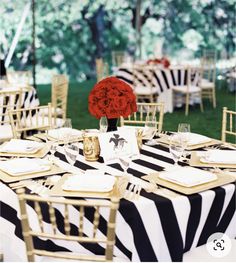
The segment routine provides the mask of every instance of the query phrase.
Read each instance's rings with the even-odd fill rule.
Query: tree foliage
[[[36,4],[36,52],[38,71],[44,68],[68,74],[70,78],[79,81],[92,77],[94,73],[94,62],[96,57],[102,57],[111,63],[111,50],[124,50],[133,55],[137,54],[137,33],[135,29],[137,0],[118,0],[114,1],[100,0],[35,0]],[[213,49],[232,55],[234,51],[236,39],[235,32],[235,0],[142,0],[142,6],[140,15],[142,28],[141,32],[142,52],[143,58],[153,55],[153,49],[155,42],[159,39],[164,39],[164,50],[167,57],[178,56],[178,52],[184,49],[191,51],[193,56],[200,56],[202,48]],[[28,0],[0,0],[0,38],[1,52],[5,57],[8,52],[25,5],[27,4]],[[15,69],[30,68],[31,64],[31,40],[32,20],[29,14],[13,57],[11,64]]]

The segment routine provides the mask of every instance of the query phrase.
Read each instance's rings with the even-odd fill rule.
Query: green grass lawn
[[[219,82],[216,89],[217,103],[217,108],[213,110],[212,104],[207,100],[204,101],[204,111],[202,114],[198,105],[191,108],[188,116],[185,116],[184,112],[184,108],[177,109],[172,113],[166,113],[164,116],[164,130],[176,131],[179,122],[186,122],[190,123],[192,132],[200,133],[210,137],[220,139],[221,135],[222,109],[225,106],[232,110],[236,110],[236,98],[235,93],[231,93],[228,91],[226,83],[222,82],[219,86]],[[98,120],[89,114],[88,109],[88,95],[96,80],[92,81],[88,81],[81,83],[72,83],[69,88],[68,107],[68,118],[71,118],[73,123],[73,127],[80,129],[89,128],[98,128]],[[41,105],[50,102],[50,85],[38,85],[37,90]]]

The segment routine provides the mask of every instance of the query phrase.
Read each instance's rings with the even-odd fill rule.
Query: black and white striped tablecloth
[[[115,256],[134,261],[181,261],[183,253],[205,243],[211,234],[217,232],[223,232],[232,238],[236,237],[235,188],[234,183],[199,193],[187,196],[161,189],[154,193],[148,193],[142,189],[139,200],[133,201],[122,199],[120,205],[117,217],[116,236],[116,243],[114,252]],[[1,226],[0,231],[3,249],[6,253],[6,260],[13,260],[22,261],[26,260],[20,224],[18,203],[16,195],[5,183],[0,183],[1,216],[0,221]],[[128,172],[139,178],[148,173],[162,170],[173,165],[173,162],[167,148],[157,145],[152,147],[144,145],[141,151],[139,158],[133,161]],[[110,174],[116,174],[121,168],[118,163],[105,166],[101,159],[97,162],[88,162],[84,160],[82,149],[82,143],[78,143],[79,151],[71,151],[72,154],[77,154],[77,158],[74,165],[82,170],[91,169],[101,169]],[[81,248],[77,243],[70,247],[63,242],[38,239],[36,241],[38,247],[47,247],[47,249],[54,251],[60,250],[69,251],[75,251],[82,250],[88,252],[98,253],[103,250],[100,246],[94,250],[86,246]],[[55,155],[63,161],[67,162],[62,147],[59,147]],[[36,217],[34,209],[30,207],[32,217],[31,221],[33,225]],[[45,222],[49,224],[49,220],[46,216]],[[76,218],[78,218],[78,211],[75,211]],[[57,218],[61,217],[60,213],[57,213]]]

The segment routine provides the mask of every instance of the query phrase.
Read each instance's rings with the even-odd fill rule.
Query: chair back
[[[134,113],[126,118],[122,117],[120,118],[120,122],[121,126],[126,125],[137,125],[144,126],[146,121],[146,117],[149,116],[156,116],[156,127],[159,133],[160,132],[162,131],[164,114],[164,103],[137,103],[137,112]]]
[[[108,76],[109,76],[109,68],[107,63],[102,60],[104,59],[100,58],[98,59],[96,59],[96,66],[97,82],[98,82],[104,78]]]
[[[114,67],[118,67],[125,61],[126,53],[125,51],[112,51],[112,66]]]
[[[27,108],[19,109],[9,110],[9,116],[11,123],[14,138],[17,138],[26,137],[26,132],[33,131],[44,131],[52,128],[53,127],[52,116],[52,112],[51,103],[47,104],[49,105],[44,106],[40,106],[31,108]]]
[[[54,123],[56,126],[56,121],[57,117],[62,117],[63,121],[64,120],[66,119],[67,111],[67,104],[68,96],[69,82],[67,76],[62,74],[58,74],[60,75],[54,75],[52,78],[51,97],[52,98],[51,100],[53,111]]]
[[[7,71],[7,79],[10,84],[20,84],[23,88],[23,86],[28,87],[30,84],[31,72],[29,71]]]
[[[151,65],[141,65],[133,64],[133,71],[132,69],[133,77],[133,82],[132,86],[138,102],[142,102],[144,99],[148,99],[149,102],[153,103],[155,102],[158,95],[157,90],[156,88],[157,84],[155,81],[155,66]]]
[[[115,234],[116,216],[119,205],[119,199],[115,198],[110,200],[95,199],[79,200],[73,200],[49,197],[45,198],[38,196],[25,194],[25,189],[18,189],[17,193],[19,199],[21,215],[21,222],[23,230],[23,236],[26,244],[28,261],[34,261],[35,255],[51,257],[62,259],[63,258],[68,259],[94,261],[112,261],[113,257],[113,250],[115,242]],[[82,245],[87,244],[91,247],[94,243],[94,247],[100,246],[100,251],[104,251],[104,254],[100,255],[87,255],[76,253],[51,252],[34,248],[33,237],[37,237],[49,239],[63,240],[69,242],[77,242]],[[26,204],[27,202],[31,202],[37,214],[37,221],[38,225],[37,229],[31,229],[30,226],[29,217]],[[43,214],[48,214],[51,225],[51,227],[45,226],[43,222]],[[63,218],[57,216],[59,213],[63,215]],[[105,214],[107,219],[102,218]],[[100,230],[99,226],[103,225]],[[73,221],[69,221],[72,217]]]
[[[211,61],[215,63],[216,63],[217,57],[217,51],[214,49],[204,49],[202,54],[202,58],[207,59],[205,60]]]
[[[1,90],[0,93],[0,125],[6,125],[6,124],[10,125],[11,123],[8,112],[11,110],[18,110],[21,108],[22,104],[22,90],[20,89],[16,90]]]
[[[227,136],[230,136],[234,138],[234,143],[236,138],[236,111],[228,110],[227,107],[224,107],[223,110],[222,125],[222,129],[221,140],[224,142],[228,141],[227,140]],[[234,144],[236,145],[235,143]]]
[[[186,82],[188,90],[191,86],[199,86],[200,83],[202,79],[202,71],[201,67],[199,67],[189,66],[188,68],[187,66],[185,73],[186,71]]]
[[[213,83],[215,83],[216,77],[216,62],[214,60],[210,60],[205,58],[202,58],[201,61],[202,77],[203,79]]]

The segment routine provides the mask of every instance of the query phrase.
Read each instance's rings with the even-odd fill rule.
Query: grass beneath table
[[[207,100],[204,101],[204,113],[201,112],[198,104],[190,109],[189,116],[186,117],[184,113],[184,108],[176,109],[172,114],[168,113],[164,115],[164,130],[176,131],[179,122],[186,122],[190,123],[192,132],[200,133],[211,137],[219,139],[221,136],[222,108],[226,105],[229,109],[236,110],[236,98],[235,93],[230,93],[227,88],[226,83],[222,83],[216,87],[217,104],[217,108],[213,109],[211,103]],[[89,128],[98,128],[98,120],[89,114],[88,109],[88,95],[91,89],[94,85],[96,81],[87,81],[82,83],[72,83],[69,88],[68,107],[68,117],[72,119],[73,127],[80,129]],[[37,90],[41,105],[50,102],[50,85],[38,85]]]

